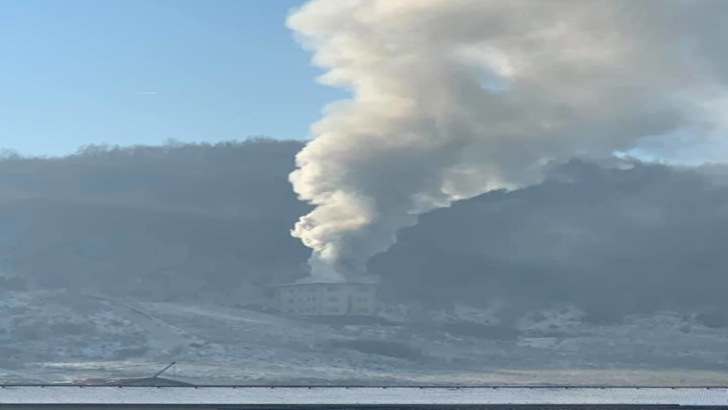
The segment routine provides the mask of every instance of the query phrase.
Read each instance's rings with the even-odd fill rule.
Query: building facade
[[[370,283],[295,283],[275,286],[273,288],[273,300],[277,309],[289,316],[373,316],[377,314],[377,300],[376,293],[377,285]]]

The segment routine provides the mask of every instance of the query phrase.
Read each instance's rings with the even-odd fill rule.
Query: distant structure
[[[158,387],[190,387],[195,385],[181,381],[159,377],[164,373],[171,368],[176,365],[176,362],[172,362],[161,370],[149,377],[123,378],[116,379],[94,378],[89,378],[77,380],[67,383],[60,383],[65,384],[87,386],[135,386]]]
[[[125,378],[115,379],[93,378],[82,379],[67,383],[58,383],[63,384],[87,386],[140,386],[155,387],[194,386],[193,384],[171,379],[164,378],[154,376],[154,377]]]
[[[379,284],[373,279],[354,282],[320,282],[308,279],[288,284],[271,286],[274,306],[285,315],[299,317],[332,316],[377,316],[377,297],[376,292]]]

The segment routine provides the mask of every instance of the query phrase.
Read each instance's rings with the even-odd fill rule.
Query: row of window
[[[316,293],[317,289],[312,287],[308,287],[310,288],[289,288],[284,291],[288,294],[302,293],[306,292],[311,293]],[[326,291],[331,292],[337,291],[339,289],[336,287],[328,287],[327,286]]]
[[[315,312],[316,309],[311,307],[310,308],[302,309],[304,308],[296,309],[288,309],[287,311],[290,313],[311,313]]]
[[[312,313],[316,311],[316,309],[314,308],[308,308],[304,309],[303,308],[299,309],[288,309],[287,311],[290,313]],[[341,310],[340,309],[335,307],[330,307],[325,309],[326,312],[333,313],[337,313]]]
[[[310,288],[289,288],[284,291],[288,294],[301,293],[306,292],[311,293],[315,293],[316,289],[312,287],[308,287]],[[283,292],[283,290],[280,291]]]
[[[292,313],[313,313],[317,310],[311,307],[306,309],[300,308],[302,309],[288,309],[287,312]],[[330,313],[338,313],[342,311],[339,308],[335,307],[329,307],[325,309],[325,312]],[[366,308],[358,308],[354,310],[355,313],[364,314],[369,314],[370,310]]]
[[[300,299],[289,299],[288,301],[289,303],[304,302],[313,302],[317,301],[317,298],[315,297],[310,297],[312,298]]]
[[[353,310],[355,313],[366,314],[370,313],[370,310],[366,308],[358,308]],[[339,308],[334,307],[330,307],[325,309],[326,312],[333,313],[337,313],[341,311]]]
[[[316,302],[318,298],[314,297],[310,297],[312,298],[298,299],[288,299],[289,304],[290,303],[305,302]],[[366,303],[370,302],[370,299],[365,297],[359,297],[355,299],[355,301],[361,303]],[[339,302],[341,298],[337,297],[330,297],[326,299],[326,300],[330,302]]]
[[[317,289],[313,287],[308,287],[306,288],[290,288],[285,290],[286,293],[290,295],[290,294],[307,292],[310,293],[315,293]],[[354,290],[358,293],[363,293],[368,294],[373,292],[373,289],[369,288],[357,288]],[[326,292],[334,292],[340,290],[340,287],[336,286],[330,286],[326,288]]]

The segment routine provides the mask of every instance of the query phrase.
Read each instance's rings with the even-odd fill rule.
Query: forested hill
[[[252,138],[242,142],[126,147],[91,146],[62,158],[28,158],[6,153],[0,163],[0,249],[3,273],[16,276],[2,285],[50,287],[159,300],[204,299],[218,301],[241,300],[264,284],[303,275],[309,251],[288,233],[296,219],[310,208],[296,199],[287,180],[303,142]],[[476,304],[499,298],[524,310],[562,303],[577,304],[597,318],[638,311],[690,308],[724,308],[728,261],[723,248],[728,239],[728,194],[721,167],[689,169],[634,162],[630,167],[610,168],[576,162],[552,170],[544,184],[511,192],[493,192],[423,216],[418,226],[404,230],[394,248],[371,261],[370,269],[384,278],[384,296],[390,300],[448,304],[458,300]]]
[[[0,163],[0,217],[5,270],[22,274],[43,286],[55,286],[76,289],[92,288],[106,292],[168,298],[199,297],[206,293],[239,292],[241,286],[264,282],[272,275],[295,275],[305,262],[309,252],[289,235],[290,226],[309,208],[295,199],[286,177],[293,168],[294,155],[302,146],[302,142],[265,139],[251,139],[246,141],[209,144],[120,147],[89,146],[72,155],[60,158],[24,158],[9,154]]]

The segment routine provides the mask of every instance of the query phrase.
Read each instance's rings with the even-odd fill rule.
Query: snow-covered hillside
[[[705,328],[686,316],[668,312],[647,317],[630,317],[620,325],[600,326],[586,325],[577,309],[564,308],[525,316],[511,327],[499,323],[495,310],[462,306],[428,311],[407,306],[389,306],[382,314],[391,322],[365,325],[340,325],[290,319],[238,308],[190,303],[153,303],[51,291],[5,292],[0,301],[0,372],[5,382],[54,382],[89,377],[145,376],[153,373],[167,362],[178,362],[172,373],[180,379],[202,384],[528,384],[588,384],[697,385],[724,384],[728,362],[726,330]]]

